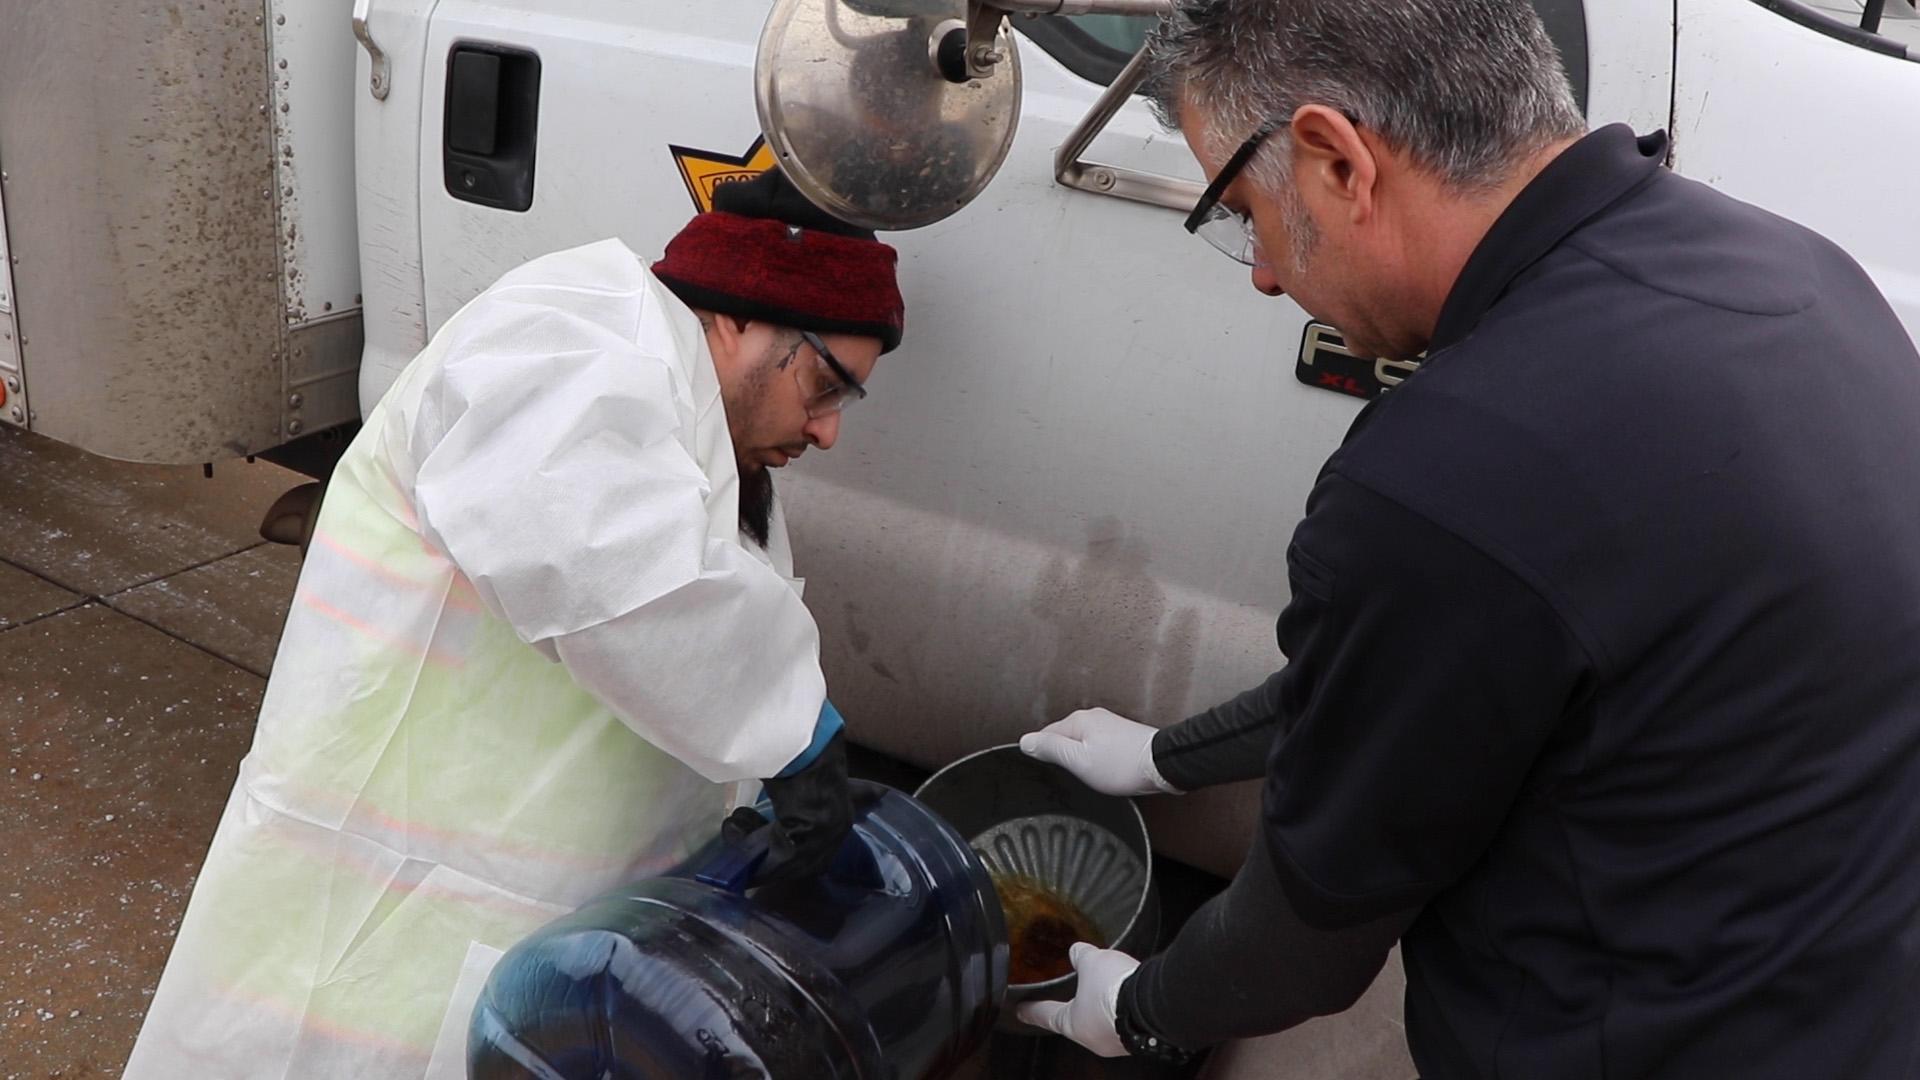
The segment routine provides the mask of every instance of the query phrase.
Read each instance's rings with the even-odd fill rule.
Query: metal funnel
[[[1154,943],[1158,932],[1158,907],[1151,876],[1151,857],[1144,820],[1132,800],[1100,794],[1085,786],[1067,770],[1034,760],[1010,744],[984,750],[955,761],[936,773],[914,794],[955,827],[996,877],[1007,873],[1027,878],[1069,902],[1093,922],[1108,946],[1140,955]],[[1041,982],[1009,983],[1008,1004],[1030,999],[1060,999],[1071,995],[1074,979],[1071,973]]]
[[[970,844],[993,875],[1027,879],[1067,901],[1091,920],[1105,944],[1121,941],[1139,911],[1149,878],[1148,864],[1120,838],[1083,818],[1056,813],[1013,818],[968,839]]]

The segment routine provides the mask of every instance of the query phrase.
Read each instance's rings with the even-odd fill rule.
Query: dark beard
[[[741,533],[763,549],[768,546],[775,495],[770,469],[758,467],[740,473],[740,483],[738,515]]]

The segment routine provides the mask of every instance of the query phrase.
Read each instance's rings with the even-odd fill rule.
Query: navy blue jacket
[[[1425,1077],[1905,1080],[1920,1075],[1920,354],[1874,285],[1849,257],[1821,236],[1665,170],[1666,139],[1612,126],[1586,137],[1528,186],[1476,250],[1447,301],[1423,369],[1366,410],[1322,472],[1286,556],[1293,597],[1278,626],[1287,668],[1227,710],[1276,726],[1264,795],[1268,870],[1303,923],[1331,933],[1404,912],[1408,1043]],[[1156,744],[1178,784],[1177,736]]]

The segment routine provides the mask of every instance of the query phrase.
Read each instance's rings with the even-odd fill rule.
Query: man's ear
[[[1374,214],[1379,165],[1374,149],[1351,120],[1338,111],[1322,105],[1306,105],[1297,110],[1289,130],[1292,141],[1294,180],[1304,199],[1330,208],[1353,224],[1362,224]]]
[[[746,321],[727,314],[712,313],[702,320],[708,337],[710,352],[717,358],[725,357],[729,361],[738,354],[740,340],[745,331]]]

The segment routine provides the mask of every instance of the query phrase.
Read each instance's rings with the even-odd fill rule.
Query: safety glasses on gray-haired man
[[[1202,238],[1214,247],[1240,263],[1251,266],[1259,262],[1258,242],[1251,219],[1246,214],[1221,205],[1222,196],[1273,132],[1287,126],[1291,120],[1272,121],[1262,126],[1240,145],[1205,190],[1185,222],[1185,230]]]

